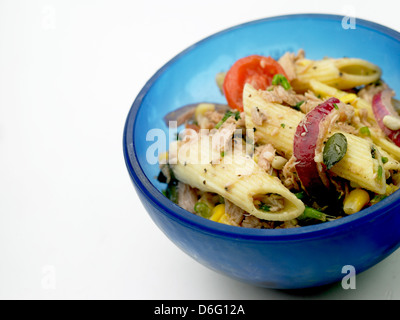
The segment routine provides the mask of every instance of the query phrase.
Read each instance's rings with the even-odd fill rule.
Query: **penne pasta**
[[[281,151],[288,157],[292,156],[293,152],[293,144],[295,132],[298,125],[303,118],[304,114],[289,107],[283,106],[278,104],[266,102],[258,91],[254,89],[251,85],[247,84],[244,89],[243,100],[244,110],[246,114],[246,125],[249,128],[257,128],[254,134],[256,141],[263,143],[271,143],[277,150]],[[331,171],[341,177],[354,182],[364,188],[379,194],[385,194],[386,183],[383,175],[378,176],[379,161],[371,156],[371,149],[375,147],[368,140],[343,132],[348,141],[348,147],[346,155],[339,163],[332,167]],[[276,124],[267,122],[260,125],[255,124],[251,115],[252,108],[257,108],[266,114],[268,119],[268,115],[274,116],[281,115],[285,122],[290,124],[283,127]],[[330,132],[331,135],[336,132]]]
[[[299,50],[297,54],[286,52],[279,60],[259,55],[251,55],[237,60],[230,68],[216,75],[216,84],[226,100],[227,106],[200,102],[196,105],[187,105],[165,116],[164,120],[173,120],[179,116],[177,122],[186,126],[171,144],[168,152],[159,156],[160,171],[157,180],[168,185],[162,194],[189,212],[218,223],[239,227],[276,229],[298,227],[338,219],[373,205],[400,188],[400,117],[395,108],[395,94],[381,77],[382,73],[379,67],[367,61],[356,58],[347,58],[314,60],[306,59],[304,50]]]
[[[322,83],[322,82],[313,79],[309,82],[310,86],[310,89],[317,94],[322,96],[324,98],[331,97],[335,97],[339,99],[345,103],[350,103],[355,109],[359,114],[363,110],[367,110],[367,121],[373,126],[369,129],[371,133],[371,138],[375,144],[395,158],[396,160],[400,160],[400,148],[391,142],[387,140],[379,129],[370,103],[354,94],[350,94],[341,90],[335,88]],[[362,127],[361,123],[358,128]]]
[[[222,159],[219,151],[214,148],[210,151],[209,145],[211,145],[212,136],[203,136],[198,139],[194,139],[189,142],[181,144],[176,148],[179,155],[177,163],[171,166],[172,171],[178,180],[203,191],[216,193],[222,196],[255,217],[272,221],[285,221],[293,219],[302,214],[304,210],[304,204],[282,184],[279,178],[271,176],[264,171],[256,164],[252,158],[244,153],[235,152],[224,155]],[[267,205],[269,210],[261,210],[259,206],[260,203]],[[274,206],[274,201],[280,201],[280,206]],[[205,159],[203,155],[207,155]]]
[[[382,161],[382,154],[376,146],[370,142],[364,139],[348,133],[340,132],[345,135],[348,143],[347,153],[341,161],[331,168],[332,172],[341,177],[355,183],[361,187],[379,194],[385,194],[386,190],[386,178],[382,171],[384,168]],[[332,134],[333,134],[339,131],[333,131]]]
[[[349,58],[334,59],[328,58],[321,60],[315,60],[302,59],[296,62],[295,66],[296,70],[297,78],[293,80],[292,85],[295,90],[304,91],[310,88],[310,81],[314,79],[339,89],[348,89],[377,81],[381,76],[381,71],[379,67],[371,63],[361,59]]]
[[[293,154],[293,139],[297,126],[303,117],[302,113],[288,107],[284,107],[279,104],[266,102],[258,91],[254,89],[251,85],[246,84],[243,93],[243,101],[245,116],[246,128],[254,131],[254,139],[257,143],[266,144],[271,144],[288,158]],[[261,123],[255,124],[254,117],[257,113],[265,116],[265,120]]]

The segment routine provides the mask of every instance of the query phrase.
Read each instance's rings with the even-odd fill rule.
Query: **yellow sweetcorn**
[[[195,118],[197,122],[200,122],[201,119],[207,111],[213,111],[215,110],[215,106],[214,104],[206,103],[199,103],[201,104],[197,105],[195,112]]]
[[[168,152],[162,152],[164,153],[160,153],[159,156],[159,164],[164,164],[168,163]]]
[[[220,204],[213,208],[212,213],[210,219],[211,220],[217,222],[220,220],[225,213],[225,204]]]
[[[347,93],[349,94],[346,94],[340,97],[339,100],[340,100],[344,103],[347,104],[352,103],[356,98],[357,100],[357,95],[352,93]]]
[[[229,217],[225,212],[220,219],[219,218],[218,222],[221,223],[229,225],[233,225],[232,224],[230,220]]]
[[[337,98],[344,103],[348,104],[353,102],[353,101],[359,97],[356,94],[352,93],[348,93],[346,92],[325,84],[313,79],[314,80],[310,80],[310,86],[313,91],[318,94],[324,97],[335,97]]]
[[[386,187],[386,195],[391,195],[391,194],[399,189],[398,187],[392,184],[387,184]]]
[[[370,199],[368,192],[363,189],[359,188],[352,190],[345,199],[344,202],[343,209],[346,214],[352,214],[358,212],[363,209],[364,206],[369,203]]]

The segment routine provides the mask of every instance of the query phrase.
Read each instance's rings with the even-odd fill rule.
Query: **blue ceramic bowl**
[[[301,48],[305,49],[308,58],[321,60],[324,56],[339,57],[347,56],[363,58],[382,67],[384,80],[396,91],[400,92],[400,34],[383,26],[359,19],[355,21],[355,29],[343,29],[342,16],[301,14],[270,18],[243,24],[215,34],[195,44],[178,55],[159,70],[146,84],[134,102],[127,118],[123,141],[124,154],[129,173],[138,194],[146,209],[159,228],[181,249],[200,263],[220,273],[255,285],[273,288],[301,288],[323,285],[341,280],[352,267],[357,274],[373,266],[397,249],[400,243],[400,193],[396,193],[370,208],[335,221],[293,229],[265,230],[242,228],[216,223],[191,214],[168,200],[160,191],[166,186],[157,182],[158,167],[153,156],[155,144],[164,145],[163,136],[169,141],[174,139],[174,133],[169,133],[162,120],[165,114],[185,104],[207,101],[225,103],[224,98],[215,85],[215,74],[226,70],[239,58],[253,54],[269,55],[277,58],[287,51],[296,51]]]

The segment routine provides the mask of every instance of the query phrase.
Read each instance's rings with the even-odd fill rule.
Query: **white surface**
[[[400,299],[400,255],[398,251],[370,270],[357,276],[356,290],[344,290],[339,284],[320,289],[291,292],[256,288],[227,278],[207,269],[184,254],[161,233],[147,215],[136,195],[125,167],[122,151],[122,132],[127,113],[139,90],[158,68],[186,47],[213,33],[242,22],[280,14],[312,12],[345,14],[352,13],[359,17],[375,21],[400,31],[400,21],[392,2],[340,1],[237,1],[160,1],[31,1],[1,0],[0,8],[0,298],[5,299],[76,299],[284,299],[297,298],[320,299]]]

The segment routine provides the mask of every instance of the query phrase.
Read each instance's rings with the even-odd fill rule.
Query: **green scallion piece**
[[[370,136],[371,134],[369,128],[366,126],[362,127],[359,130],[360,134],[364,135],[365,136]]]
[[[336,219],[334,218],[336,217],[330,216],[322,212],[310,207],[306,206],[304,212],[296,219],[303,220],[310,219],[314,219],[319,220],[324,222],[328,220],[329,219]]]
[[[373,205],[379,202],[387,197],[386,195],[375,195],[371,200],[370,202],[372,206]]]
[[[215,128],[218,129],[219,129],[226,120],[232,116],[234,116],[236,121],[240,119],[240,112],[238,111],[234,112],[230,111],[227,111],[222,119],[216,124]]]
[[[291,86],[289,82],[285,76],[281,74],[277,74],[273,77],[272,84],[273,85],[280,85],[286,90],[292,89],[291,88]]]
[[[306,101],[301,101],[297,103],[293,108],[299,111],[302,109],[300,109],[301,105]]]
[[[300,191],[302,192],[295,193],[295,196],[299,199],[304,199],[306,195],[304,191]]]
[[[173,184],[169,184],[166,190],[165,189],[165,194],[169,200],[170,199],[172,202],[177,203],[178,203],[178,193],[177,186]]]
[[[380,164],[378,167],[378,170],[377,175],[378,179],[381,179],[383,175],[383,168]]]

